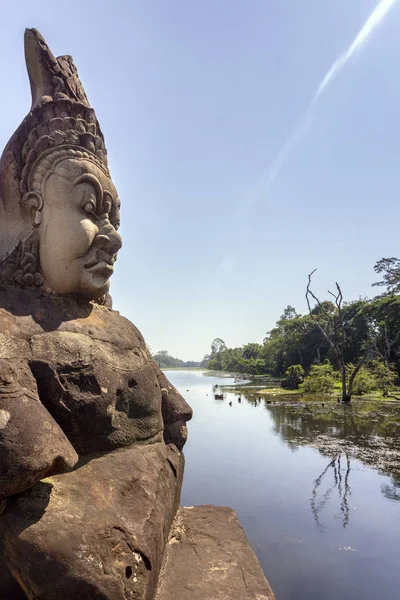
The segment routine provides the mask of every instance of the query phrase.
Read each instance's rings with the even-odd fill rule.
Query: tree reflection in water
[[[400,477],[396,477],[392,476],[390,484],[383,484],[381,487],[382,494],[388,499],[394,501],[400,501]]]
[[[314,482],[310,503],[314,518],[318,527],[322,528],[320,519],[321,513],[333,493],[337,493],[340,501],[340,515],[343,521],[343,527],[347,526],[349,519],[348,499],[351,492],[349,487],[350,459],[355,458],[391,477],[391,482],[381,486],[382,495],[392,501],[400,501],[400,416],[399,403],[371,402],[365,401],[353,402],[351,406],[337,406],[332,403],[320,402],[292,403],[288,397],[286,403],[273,401],[263,398],[263,405],[269,412],[274,422],[274,429],[294,452],[301,446],[312,446],[329,459],[328,465]],[[245,397],[248,402],[254,406],[260,406],[260,398],[252,395]],[[326,484],[331,475],[333,479],[326,492],[322,492],[322,483]]]
[[[349,477],[351,469],[351,464],[349,454],[344,454],[346,465],[343,476],[341,460],[343,455],[338,454],[329,462],[327,466],[314,482],[312,493],[310,500],[310,504],[314,520],[319,531],[323,532],[323,527],[321,521],[321,514],[325,505],[331,497],[334,490],[337,490],[340,502],[340,512],[343,519],[343,528],[346,527],[349,521],[349,511],[348,496],[352,494],[349,484]],[[318,499],[319,489],[323,481],[329,473],[333,473],[333,484]]]

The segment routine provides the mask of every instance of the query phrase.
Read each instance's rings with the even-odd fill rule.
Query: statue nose
[[[122,239],[119,233],[110,225],[106,225],[102,230],[96,237],[95,243],[97,247],[103,249],[112,255],[118,252],[122,245]]]

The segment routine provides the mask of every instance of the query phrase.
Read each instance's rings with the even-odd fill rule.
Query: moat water
[[[278,600],[399,600],[400,596],[400,441],[393,426],[400,418],[400,408],[395,407],[390,423],[382,424],[374,411],[360,419],[347,419],[345,423],[323,414],[316,419],[305,410],[295,410],[288,406],[268,404],[249,389],[249,395],[226,393],[223,400],[214,400],[213,386],[233,383],[233,379],[211,377],[200,371],[169,370],[165,373],[194,409],[194,418],[189,424],[189,439],[185,448],[186,466],[181,502],[187,506],[210,503],[234,508]],[[388,464],[375,468],[369,451],[379,447]],[[345,439],[352,442],[352,451],[339,446]],[[336,448],[329,446],[334,439]],[[320,444],[320,435],[326,442]]]

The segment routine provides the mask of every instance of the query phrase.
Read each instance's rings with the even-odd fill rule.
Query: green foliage
[[[248,359],[242,358],[239,362],[239,372],[248,374],[253,375],[259,375],[265,373],[265,364],[262,359],[252,358]]]
[[[299,316],[296,311],[295,308],[289,305],[285,308],[285,309],[283,314],[281,315],[280,320],[290,320],[298,317]]]
[[[225,369],[222,364],[222,357],[224,353],[227,349],[225,342],[220,338],[215,338],[211,344],[211,353],[210,358],[207,364],[207,368],[213,370],[220,371]]]
[[[248,343],[250,344],[246,344],[243,348],[242,353],[244,359],[255,359],[259,357],[261,353],[262,347],[260,344],[256,343]]]
[[[329,345],[321,332],[309,315],[297,315],[290,319],[284,315],[277,323],[275,328],[269,332],[264,340],[263,356],[266,364],[266,371],[277,376],[283,375],[290,366],[294,364],[301,364],[305,370],[308,370],[315,360],[321,361],[328,355],[329,349]]]
[[[312,309],[312,314],[300,315],[290,304],[286,307],[275,325],[266,335],[262,344],[249,343],[239,348],[228,348],[222,338],[215,338],[211,345],[211,353],[205,356],[202,365],[206,365],[209,369],[251,374],[268,374],[278,377],[283,377],[291,366],[299,365],[307,375],[316,363],[320,365],[327,359],[335,370],[340,368],[338,354],[333,352],[318,324],[331,334],[339,311],[331,300],[323,300]],[[395,372],[400,375],[400,295],[392,292],[400,292],[400,259],[380,259],[375,266],[375,271],[384,275],[381,284],[387,287],[388,293],[369,300],[363,299],[341,304],[341,316],[343,327],[340,332],[341,350],[345,366],[358,364],[365,353],[367,347],[373,347],[373,356],[381,358],[385,364],[391,364]],[[356,393],[365,393],[363,390],[371,386],[370,378],[364,369],[354,379]],[[382,390],[391,385],[385,379],[391,380],[392,375],[378,377],[377,385]]]
[[[354,379],[353,387],[352,392],[355,395],[361,396],[372,391],[372,390],[377,389],[377,381],[373,373],[367,366],[363,365],[359,370],[356,375]],[[349,383],[350,378],[356,368],[354,364],[349,363],[346,368],[346,375],[347,383]]]
[[[323,365],[313,365],[310,369],[308,376],[304,379],[303,390],[307,393],[332,394],[335,382],[335,375],[332,366],[329,361],[325,361]]]
[[[387,294],[396,294],[400,293],[400,259],[393,257],[390,258],[383,258],[377,261],[374,267],[374,271],[379,274],[383,274],[383,279],[380,281],[373,284],[373,286],[383,286],[387,288]]]
[[[371,363],[370,368],[376,382],[376,388],[383,392],[383,396],[387,396],[394,388],[394,382],[396,378],[397,374],[393,366],[385,364],[383,361],[376,360]]]
[[[370,334],[374,336],[376,340],[375,345],[379,355],[383,358],[385,363],[393,364],[397,372],[400,372],[400,364],[399,360],[400,352],[400,295],[392,295],[388,296],[380,296],[371,300],[363,302],[359,311],[359,317],[363,319],[366,323]]]
[[[203,359],[200,363],[200,367],[204,367],[206,368],[211,358],[211,355],[207,354],[205,355],[204,355]]]
[[[153,355],[153,359],[160,368],[165,368],[188,367],[196,367],[200,366],[200,363],[195,361],[184,361],[173,357],[169,355],[168,351],[162,350]]]
[[[303,369],[302,365],[296,364],[298,365],[293,365],[288,368],[284,374],[288,377],[293,376],[294,374],[302,378],[305,374],[304,367]]]
[[[226,349],[226,345],[224,341],[220,338],[215,338],[211,344],[211,355],[213,356],[218,353],[221,352]]]
[[[296,390],[303,381],[305,372],[302,365],[296,364],[298,365],[293,365],[288,368],[285,373],[286,379],[281,381],[281,387],[287,389]]]

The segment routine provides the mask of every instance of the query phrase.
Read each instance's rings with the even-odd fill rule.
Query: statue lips
[[[107,252],[103,250],[97,250],[95,256],[84,265],[85,269],[92,271],[96,271],[108,278],[112,275],[113,271],[113,266],[116,259],[116,255],[112,255]]]

